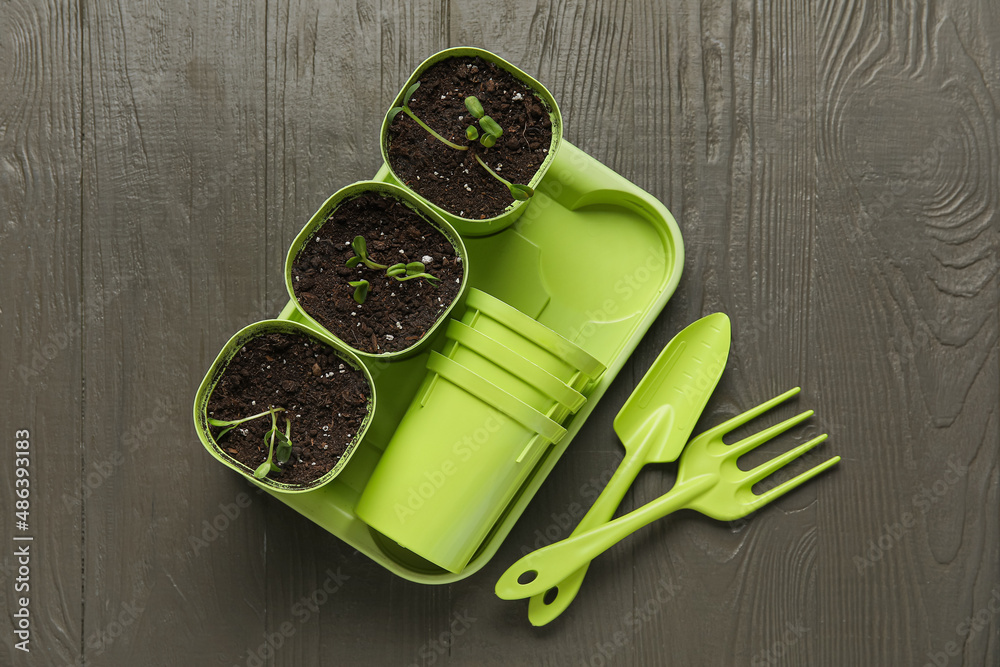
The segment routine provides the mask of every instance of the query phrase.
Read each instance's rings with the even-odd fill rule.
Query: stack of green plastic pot
[[[578,346],[519,311],[481,291],[472,288],[463,320],[450,322],[444,335],[449,339],[442,353],[432,352],[427,364],[428,375],[402,420],[361,496],[355,512],[370,526],[407,549],[450,572],[459,572],[464,568],[548,446],[566,434],[560,422],[585,404],[583,390],[605,370],[604,366]]]

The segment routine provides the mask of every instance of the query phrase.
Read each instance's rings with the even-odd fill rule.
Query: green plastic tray
[[[680,232],[671,214],[659,201],[565,140],[524,215],[512,226],[492,236],[464,237],[469,254],[470,285],[492,294],[575,342],[606,365],[608,370],[588,392],[585,406],[565,422],[567,436],[547,450],[466,568],[452,574],[406,551],[370,529],[354,512],[356,501],[425,375],[428,353],[445,345],[442,326],[427,351],[400,362],[365,362],[374,378],[379,400],[369,431],[341,475],[318,490],[297,494],[269,493],[399,576],[423,584],[442,584],[460,580],[476,572],[492,557],[678,285],[683,265],[683,248]],[[290,301],[277,318],[307,323]],[[394,182],[384,165],[374,180]],[[459,319],[465,308],[456,308],[453,317]]]

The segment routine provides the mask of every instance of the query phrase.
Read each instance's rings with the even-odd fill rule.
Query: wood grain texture
[[[81,112],[79,9],[75,4],[9,2],[0,4],[0,172],[0,287],[0,390],[3,508],[3,557],[0,561],[0,600],[7,619],[0,641],[0,664],[16,664],[44,652],[46,664],[72,661],[81,644],[82,613],[80,573],[83,517],[80,504],[84,480],[82,453],[78,445],[81,427],[81,320],[84,308],[81,290],[80,234]],[[28,530],[15,527],[15,433],[21,429],[30,431]],[[28,598],[32,637],[29,655],[15,648],[14,617],[21,597]],[[27,577],[21,570],[14,551],[27,543],[31,555]],[[32,542],[13,542],[13,536],[32,536]]]
[[[820,178],[817,273],[828,278],[816,284],[813,300],[820,308],[842,314],[838,320],[811,324],[826,357],[815,369],[824,400],[837,414],[854,416],[844,428],[860,470],[843,481],[855,501],[841,513],[820,518],[833,542],[819,562],[832,571],[823,594],[838,604],[826,608],[826,622],[839,621],[844,657],[878,662],[892,656],[915,663],[941,653],[951,641],[960,648],[955,663],[994,664],[999,659],[996,630],[962,633],[959,625],[982,610],[998,590],[998,548],[995,522],[997,515],[997,280],[997,44],[986,47],[981,32],[995,25],[995,8],[905,3],[888,11],[867,3],[849,3],[825,16],[819,75]],[[897,538],[890,533],[909,514],[914,525]],[[845,374],[867,377],[853,388],[835,380]],[[825,636],[817,649],[833,650]]]
[[[84,19],[83,292],[104,295],[85,315],[83,346],[84,395],[83,454],[85,467],[101,465],[110,470],[85,503],[83,652],[89,664],[177,665],[176,638],[184,637],[184,654],[205,664],[226,663],[243,649],[247,635],[263,635],[265,598],[264,526],[247,517],[261,501],[241,510],[235,502],[246,486],[230,476],[220,477],[191,445],[190,398],[221,345],[238,328],[264,314],[264,13],[243,4],[88,3]]]
[[[5,437],[30,427],[38,456],[33,528],[40,556],[32,577],[36,622],[31,655],[16,651],[9,621],[2,635],[3,665],[158,665],[979,665],[1000,663],[1000,523],[997,209],[1000,188],[1000,9],[993,1],[837,0],[831,2],[498,0],[493,2],[178,2],[50,4],[14,0],[0,5],[0,292],[0,407]],[[377,133],[387,104],[417,63],[440,48],[466,44],[492,49],[546,84],[561,104],[566,138],[664,201],[682,225],[687,262],[679,288],[494,559],[480,572],[451,586],[422,586],[400,579],[208,459],[192,432],[188,407],[199,381],[228,336],[250,321],[276,315],[287,299],[280,271],[289,242],[326,197],[345,184],[372,176],[380,164]],[[841,467],[744,520],[725,524],[684,512],[650,526],[595,561],[575,603],[549,627],[531,628],[524,603],[500,602],[492,592],[497,577],[526,551],[568,535],[623,455],[611,422],[665,343],[686,324],[714,310],[730,314],[735,338],[727,370],[696,430],[708,428],[796,384],[802,396],[732,435],[739,438],[809,408],[814,419],[745,458],[749,467],[821,431],[832,437],[781,478],[841,453]],[[666,464],[644,470],[619,511],[625,512],[666,492],[676,469]],[[8,554],[0,571],[3,611],[15,611]],[[2,488],[13,499],[12,465],[4,463]],[[2,539],[17,533],[8,511]]]

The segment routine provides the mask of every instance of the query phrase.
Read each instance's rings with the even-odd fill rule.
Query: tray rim
[[[293,496],[264,489],[268,493],[384,568],[404,579],[418,583],[434,585],[448,584],[467,578],[484,567],[497,552],[527,507],[599,402],[674,293],[683,271],[685,255],[682,234],[674,217],[661,201],[598,160],[564,139],[559,150],[569,154],[576,165],[587,163],[598,166],[620,179],[619,183],[606,185],[587,194],[598,194],[602,191],[625,191],[643,200],[662,221],[664,234],[674,248],[674,265],[659,291],[616,358],[607,363],[607,368],[597,384],[588,393],[587,403],[573,419],[559,443],[548,448],[518,493],[512,500],[467,567],[457,574],[445,571],[431,573],[409,568],[367,544],[352,537],[348,531],[333,530],[294,505],[304,494]],[[308,327],[308,323],[296,318],[298,311],[293,301],[289,300],[274,319],[298,321]],[[384,163],[371,180],[394,183],[392,176]],[[592,198],[586,205],[600,203],[600,199]],[[517,230],[517,223],[511,228]]]

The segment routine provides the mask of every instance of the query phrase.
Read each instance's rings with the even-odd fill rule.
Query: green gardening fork
[[[836,456],[762,494],[756,494],[751,490],[754,485],[824,441],[828,435],[823,434],[749,471],[743,471],[737,465],[738,458],[811,416],[813,411],[807,411],[731,445],[723,443],[723,436],[798,393],[797,387],[711,429],[691,440],[682,452],[675,486],[665,495],[621,517],[594,529],[566,539],[526,555],[509,568],[496,583],[496,594],[503,599],[521,599],[545,593],[609,548],[640,528],[678,509],[693,509],[718,520],[731,521],[741,518],[790,491],[839,462],[841,457]]]

